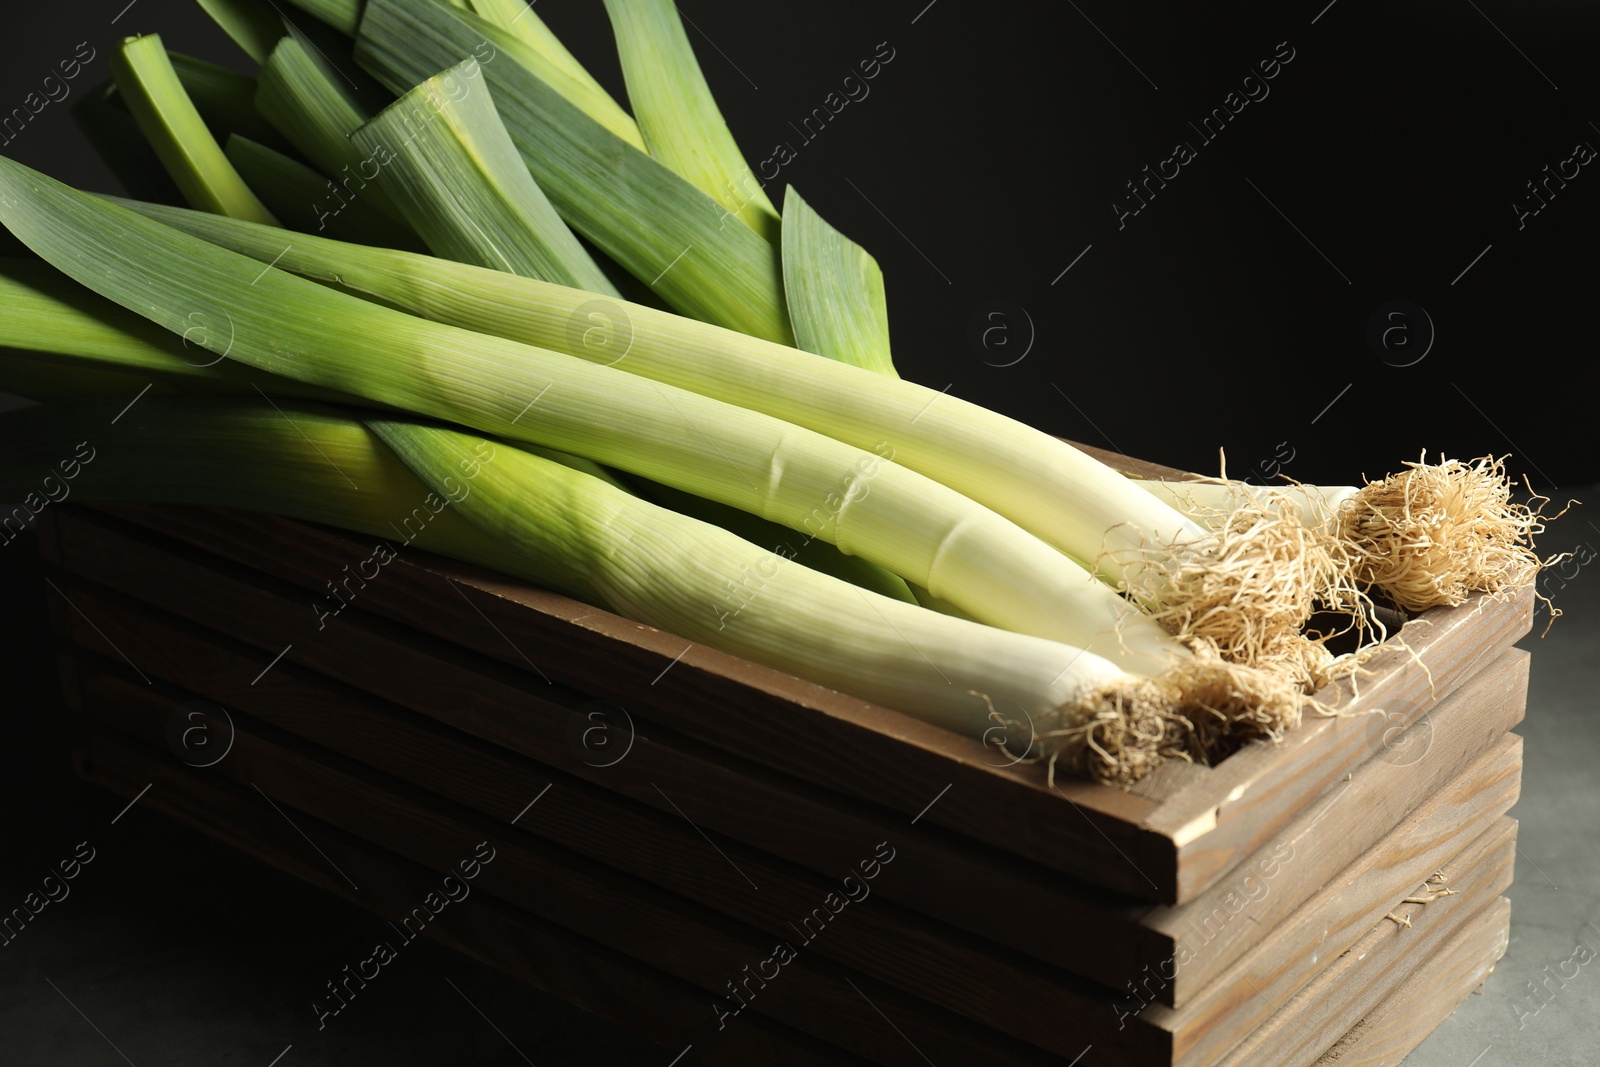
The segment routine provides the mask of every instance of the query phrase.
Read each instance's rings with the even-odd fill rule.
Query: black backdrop
[[[896,358],[904,375],[1074,438],[1192,469],[1214,470],[1222,446],[1232,471],[1340,482],[1389,469],[1427,449],[1459,456],[1508,452],[1539,487],[1600,477],[1583,435],[1595,382],[1590,245],[1600,204],[1600,177],[1573,158],[1580,141],[1600,148],[1592,59],[1600,17],[1589,4],[1471,0],[1393,4],[1348,0],[1215,5],[929,0],[681,0],[708,78],[752,163],[775,169],[829,219],[876,254],[887,277]],[[182,0],[96,0],[9,14],[0,51],[0,106],[9,111],[84,39],[97,51],[73,91],[105,79],[110,49],[125,32],[161,32],[171,46],[248,70],[248,61]],[[51,105],[1,151],[80,185],[116,189],[64,106]],[[613,91],[622,93],[601,0],[543,0],[536,9]],[[1577,176],[1551,180],[1538,213],[1525,186],[1549,168]],[[844,83],[859,62],[892,53],[869,83]],[[846,97],[856,95],[824,124],[804,118]],[[1200,128],[1215,108],[1229,119],[1219,132]],[[1188,163],[1173,158],[1178,141],[1195,151]]]

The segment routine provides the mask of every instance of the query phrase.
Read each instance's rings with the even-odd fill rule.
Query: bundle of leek
[[[1301,631],[1316,605],[1358,610],[1362,594],[1332,522],[1304,521],[1293,503],[1251,501],[1218,517],[1146,489],[1062,442],[997,414],[898,378],[890,354],[883,281],[875,262],[789,190],[780,213],[750,172],[716,107],[671,0],[606,0],[634,115],[628,114],[519,0],[292,0],[318,20],[308,31],[250,0],[202,2],[263,69],[250,106],[245,84],[170,58],[155,37],[129,39],[115,67],[120,93],[193,210],[95,199],[0,159],[0,222],[73,283],[32,266],[0,262],[0,284],[16,305],[0,345],[29,352],[0,361],[0,382],[45,399],[138,389],[140,381],[184,393],[260,392],[346,407],[295,406],[291,423],[236,398],[150,398],[127,424],[126,457],[95,468],[101,496],[261,508],[365,530],[417,493],[441,494],[456,464],[487,447],[498,457],[426,544],[960,730],[992,739],[999,719],[1028,726],[1008,743],[1107,780],[1131,781],[1164,758],[1210,759],[1298,720],[1300,696],[1328,675],[1328,655]],[[766,520],[828,550],[838,581],[689,516],[741,529]],[[23,462],[43,419],[68,427],[95,407],[83,404],[10,416],[0,431],[11,464]],[[188,434],[216,439],[215,460],[131,466]],[[306,443],[364,473],[335,485],[304,453]],[[331,199],[305,213],[283,194],[322,180]],[[657,489],[671,511],[638,498],[596,463]],[[722,603],[759,574],[760,595]],[[360,241],[285,232],[279,221]]]

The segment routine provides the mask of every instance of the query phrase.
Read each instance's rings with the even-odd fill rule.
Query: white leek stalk
[[[438,324],[341,294],[215,246],[55,182],[12,161],[0,160],[0,219],[41,256],[88,287],[174,331],[183,331],[198,311],[220,325],[199,341],[211,350],[270,372],[589,458],[769,518],[885,567],[990,624],[1087,648],[1140,673],[1154,676],[1187,658],[1182,646],[1062,554],[976,502],[887,458],[891,446],[863,450],[777,419],[644,378],[522,344]],[[142,265],[138,270],[107,272],[93,266],[114,258]],[[901,383],[866,373],[872,382]]]

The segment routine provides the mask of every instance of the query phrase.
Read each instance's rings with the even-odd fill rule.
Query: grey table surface
[[[0,552],[0,588],[15,632],[9,646],[7,743],[0,747],[4,858],[0,866],[0,905],[8,910],[85,841],[95,852],[60,899],[0,950],[0,1065],[208,1064],[247,1067],[306,1067],[325,1064],[536,1065],[669,1064],[683,1050],[658,1047],[434,944],[420,941],[322,1030],[310,1005],[324,982],[385,929],[383,921],[136,805],[74,780],[67,762],[67,736],[43,627],[45,587],[26,543]],[[1577,508],[1544,538],[1547,550],[1577,549],[1581,554],[1542,583],[1566,612],[1545,637],[1523,640],[1533,659],[1522,796],[1513,813],[1521,822],[1509,950],[1488,982],[1406,1060],[1407,1067],[1589,1067],[1600,1062],[1600,855],[1600,568],[1595,563],[1600,527]],[[1571,494],[1600,500],[1600,486]]]

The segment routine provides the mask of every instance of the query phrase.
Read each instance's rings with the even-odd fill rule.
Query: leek
[[[287,250],[270,230],[157,205],[129,203],[142,214],[264,262],[432,319],[599,362],[796,424],[861,448],[887,443],[901,463],[991,508],[1086,565],[1095,565],[1114,581],[1147,557],[1150,546],[1203,537],[1203,528],[1119,474],[1060,440],[980,406],[913,383],[640,305],[596,299],[589,293],[424,256],[309,239]]]
[[[275,226],[275,219],[230,164],[187,95],[158,35],[127,38],[112,60],[112,70],[120,96],[125,101],[140,128],[187,201],[199,209]]]
[[[628,94],[649,154],[723,205],[726,212],[774,244],[778,243],[778,214],[738,148],[711,93],[686,34],[676,5],[670,0],[604,0],[614,31]]]
[[[1077,759],[1092,759],[1086,739],[1097,724],[1083,716],[1116,692],[1131,700],[1146,687],[1101,658],[1068,646],[944,616],[859,589],[794,564],[723,531],[656,507],[570,465],[461,432],[394,419],[370,420],[371,430],[336,409],[223,398],[151,397],[112,423],[121,399],[93,400],[20,410],[0,416],[0,487],[20,498],[65,457],[78,456],[70,486],[74,499],[199,505],[257,510],[333,525],[382,539],[378,552],[385,561],[413,547],[460,558],[576,596],[640,621],[979,738],[1008,734],[1023,747],[1058,730],[1070,730]],[[1003,715],[1023,729],[1006,730]]]
[[[571,227],[685,315],[784,343],[792,339],[783,297],[777,249],[745,226],[725,224],[725,208],[579,107],[539,74],[539,64],[512,34],[471,14],[425,0],[368,0],[355,50],[359,62],[398,93],[474,54],[479,59],[504,124],[538,183]]]
[[[91,289],[175,331],[198,309],[229,323],[228,335],[209,334],[202,344],[260,369],[574,454],[675,486],[810,533],[888,569],[992,625],[1088,648],[1145,675],[1157,675],[1186,657],[1183,646],[1060,553],[973,501],[870,450],[859,449],[761,414],[607,367],[414,317],[348,296],[198,240],[4,160],[0,162],[0,219],[35,252]],[[93,265],[126,262],[131,269],[112,272]]]
[[[382,166],[380,187],[396,202],[436,255],[612,296],[620,294],[567,227],[530,174],[505,131],[475,59],[469,59],[419,84],[350,136],[358,153]]]

